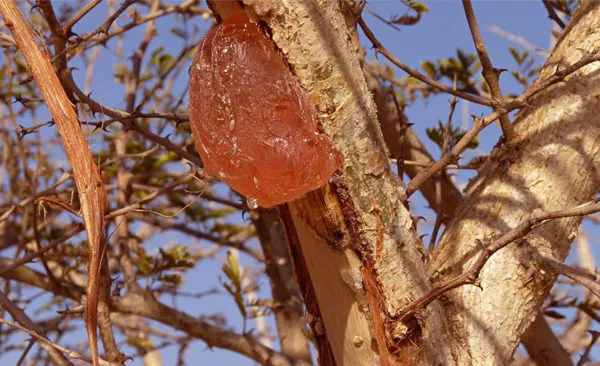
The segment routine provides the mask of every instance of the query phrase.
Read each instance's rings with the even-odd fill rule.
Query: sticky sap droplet
[[[257,200],[253,198],[248,198],[247,200],[247,204],[250,209],[254,210],[258,208]]]

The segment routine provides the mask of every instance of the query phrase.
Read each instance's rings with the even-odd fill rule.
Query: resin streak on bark
[[[323,185],[341,164],[341,156],[333,147],[329,139],[318,132],[318,113],[270,40],[266,38],[256,23],[250,22],[245,13],[240,12],[227,19],[207,34],[199,48],[190,72],[190,115],[192,131],[196,146],[207,168],[232,188],[249,198],[249,203],[268,207],[295,199]]]

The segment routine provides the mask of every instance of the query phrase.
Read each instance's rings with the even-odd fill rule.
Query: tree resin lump
[[[256,23],[250,22],[245,13],[241,12],[227,19],[208,33],[200,45],[190,71],[190,120],[194,141],[206,167],[218,178],[248,198],[249,206],[269,207],[295,199],[325,184],[335,170],[341,167],[342,157],[326,136],[318,132],[318,116],[315,108],[273,44],[265,36]]]

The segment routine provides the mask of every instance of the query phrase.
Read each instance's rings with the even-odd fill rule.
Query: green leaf
[[[114,72],[113,76],[116,82],[121,83],[125,82],[124,81],[126,69],[122,66],[118,65],[114,65]]]
[[[473,54],[469,55],[460,49],[457,49],[457,56],[461,64],[464,69],[468,69],[473,63],[475,60],[475,58]]]
[[[508,47],[509,51],[519,66],[522,62],[521,60],[520,62],[520,55],[518,51],[512,46],[510,46]]]
[[[409,2],[408,5],[409,7],[419,13],[425,13],[429,12],[429,10],[425,4],[420,2]]]
[[[227,262],[230,267],[237,278],[239,278],[241,273],[239,264],[238,263],[236,258],[231,251],[228,251],[227,256]]]
[[[158,276],[158,281],[160,281],[164,283],[169,284],[176,286],[179,286],[185,282],[183,278],[178,274],[162,274]]]
[[[174,35],[183,39],[187,38],[187,36],[186,31],[180,28],[171,28],[170,31]]]
[[[232,283],[222,283],[228,293],[232,295],[237,306],[240,312],[245,319],[247,316],[247,311],[246,307],[244,303],[243,294],[242,282],[241,275],[241,269],[239,264],[236,258],[231,251],[228,251],[227,256],[227,261],[222,267],[223,272]]]
[[[178,159],[178,155],[174,152],[169,152],[162,155],[153,163],[152,168],[157,169],[170,162],[175,161]]]
[[[427,136],[441,149],[442,149],[443,145],[443,134],[442,130],[438,127],[439,128],[427,128],[426,131]]]
[[[155,59],[164,51],[164,47],[160,46],[161,47],[157,47],[152,53],[150,58],[150,62],[153,64],[156,64],[155,61],[156,63]]]
[[[162,54],[158,59],[158,67],[161,72],[166,70],[171,64],[173,62],[174,58],[172,55],[168,54]]]
[[[433,78],[437,78],[438,72],[434,63],[430,61],[423,61],[421,64],[422,69],[426,72],[429,77]]]

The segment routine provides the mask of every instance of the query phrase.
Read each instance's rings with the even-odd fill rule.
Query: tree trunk
[[[332,184],[320,191],[288,204],[289,216],[286,224],[287,234],[296,234],[291,243],[297,270],[304,267],[307,272],[300,280],[311,283],[313,296],[306,298],[308,308],[319,312],[322,319],[317,319],[316,334],[323,333],[336,363],[340,365],[359,365],[371,363],[378,356],[383,365],[402,364],[439,364],[452,357],[443,341],[446,327],[442,308],[436,303],[407,324],[397,324],[395,318],[403,307],[427,292],[429,288],[422,253],[422,246],[414,230],[414,224],[405,203],[404,187],[390,169],[372,98],[367,86],[360,63],[361,51],[337,1],[296,1],[287,3],[284,15],[266,19],[273,35],[273,39],[283,53],[321,115],[324,130],[345,157],[343,173],[332,179]],[[349,277],[358,279],[359,286],[352,291],[342,276],[350,283]],[[366,306],[369,310],[368,315],[359,311]],[[377,346],[371,347],[371,333]],[[364,302],[357,305],[357,297]]]
[[[422,257],[423,246],[416,236],[413,222],[405,205],[403,185],[393,176],[388,162],[373,103],[360,66],[360,51],[338,2],[299,1],[287,3],[283,15],[265,18],[275,41],[321,114],[324,130],[345,157],[343,173],[333,179],[330,185],[288,205],[286,227],[290,236],[294,260],[309,291],[303,291],[308,309],[314,309],[318,318],[312,327],[323,340],[320,344],[331,354],[323,362],[345,365],[365,364],[370,357],[378,357],[383,365],[408,364],[467,364],[484,365],[508,363],[524,331],[534,319],[556,276],[536,269],[534,251],[564,260],[581,219],[563,219],[544,224],[534,230],[519,245],[514,244],[493,255],[480,274],[482,290],[474,286],[463,286],[447,294],[407,322],[400,323],[397,318],[403,308],[427,292],[431,286],[429,276],[436,282],[464,272],[477,256],[479,246],[514,227],[534,209],[555,210],[573,206],[592,198],[598,189],[597,163],[600,114],[598,63],[590,64],[560,83],[534,96],[529,106],[519,113],[515,123],[516,137],[510,149],[500,143],[473,181],[447,229],[427,271]],[[600,4],[583,1],[543,71],[540,80],[578,61],[586,50],[594,49],[600,38]],[[363,285],[353,297],[341,291],[343,274],[362,274]],[[370,324],[376,348],[357,350],[356,334],[363,336]],[[363,288],[369,311],[366,315],[356,312],[356,302]]]
[[[514,227],[536,209],[555,210],[571,207],[593,198],[599,189],[598,165],[600,161],[600,61],[584,67],[570,76],[563,82],[550,87],[532,98],[530,106],[520,111],[514,122],[516,138],[511,148],[499,143],[476,177],[469,184],[466,195],[441,240],[440,247],[435,251],[430,268],[432,276],[447,278],[464,272],[477,257],[481,247],[494,238]],[[557,275],[539,270],[540,266],[536,261],[536,252],[562,261],[566,257],[581,221],[580,217],[552,221],[539,226],[518,243],[514,243],[494,254],[480,273],[481,287],[464,286],[452,291],[443,299],[452,332],[452,346],[460,364],[485,365],[503,365],[509,362],[525,329],[534,321],[538,309],[552,286]],[[596,1],[581,1],[567,29],[541,72],[540,80],[580,60],[586,50],[596,50],[600,43],[600,3]]]

